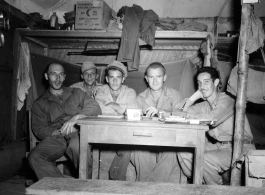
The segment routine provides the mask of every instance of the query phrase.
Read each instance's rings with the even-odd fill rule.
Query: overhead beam
[[[49,48],[48,44],[45,43],[37,39],[28,37],[27,37],[22,38],[25,39],[37,44],[45,48]]]

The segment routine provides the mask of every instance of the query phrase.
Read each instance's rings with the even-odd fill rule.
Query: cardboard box
[[[265,150],[250,150],[246,156],[245,157],[245,186],[256,187],[265,187]]]
[[[102,0],[96,0],[92,1],[81,1],[76,3],[76,9],[75,28],[76,30],[97,29],[104,29],[109,26],[108,25],[112,17],[112,9]]]
[[[142,109],[126,109],[127,115],[127,120],[141,120],[142,118]]]

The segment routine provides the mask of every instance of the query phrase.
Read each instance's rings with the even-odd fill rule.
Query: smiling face
[[[218,91],[217,92],[217,88],[219,81],[219,79],[215,79],[215,81],[213,81],[210,74],[206,72],[202,72],[204,73],[200,73],[197,77],[198,88],[201,92],[204,98],[209,101],[210,100],[214,100],[216,96]]]
[[[167,77],[164,73],[162,69],[163,68],[149,68],[147,71],[147,73],[145,77],[145,78],[148,83],[150,88],[154,91],[158,91],[162,89],[164,81],[165,81]]]
[[[51,64],[47,73],[45,73],[45,77],[49,82],[50,88],[52,88],[54,90],[60,90],[62,87],[63,83],[65,79],[65,74],[63,66],[59,64]]]
[[[96,69],[92,68],[93,69],[90,69],[82,73],[81,77],[84,81],[86,85],[91,86],[95,84],[96,82],[97,77],[98,79],[98,75]]]
[[[110,90],[116,91],[120,90],[121,87],[123,82],[124,82],[125,78],[122,73],[121,71],[117,70],[108,70],[108,76],[106,76],[106,79],[108,83],[110,88],[112,89]]]

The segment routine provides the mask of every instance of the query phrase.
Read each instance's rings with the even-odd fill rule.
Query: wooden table
[[[116,119],[92,117],[88,117],[77,121],[77,123],[81,126],[80,131],[80,157],[79,176],[82,180],[87,178],[87,155],[88,143],[118,144],[136,145],[155,146],[187,147],[191,147],[195,148],[193,184],[201,184],[203,177],[204,155],[205,133],[208,129],[208,126],[204,125],[176,124],[169,124],[158,121],[154,121],[150,119],[146,119],[139,121],[128,121],[125,119]],[[93,175],[91,179],[95,178]],[[93,156],[94,158],[94,151]]]

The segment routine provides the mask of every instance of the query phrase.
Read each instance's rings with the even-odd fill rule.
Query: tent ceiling
[[[55,6],[59,1],[62,1],[60,0],[30,0],[31,2],[36,4],[43,8],[44,9],[50,9],[50,8]]]

